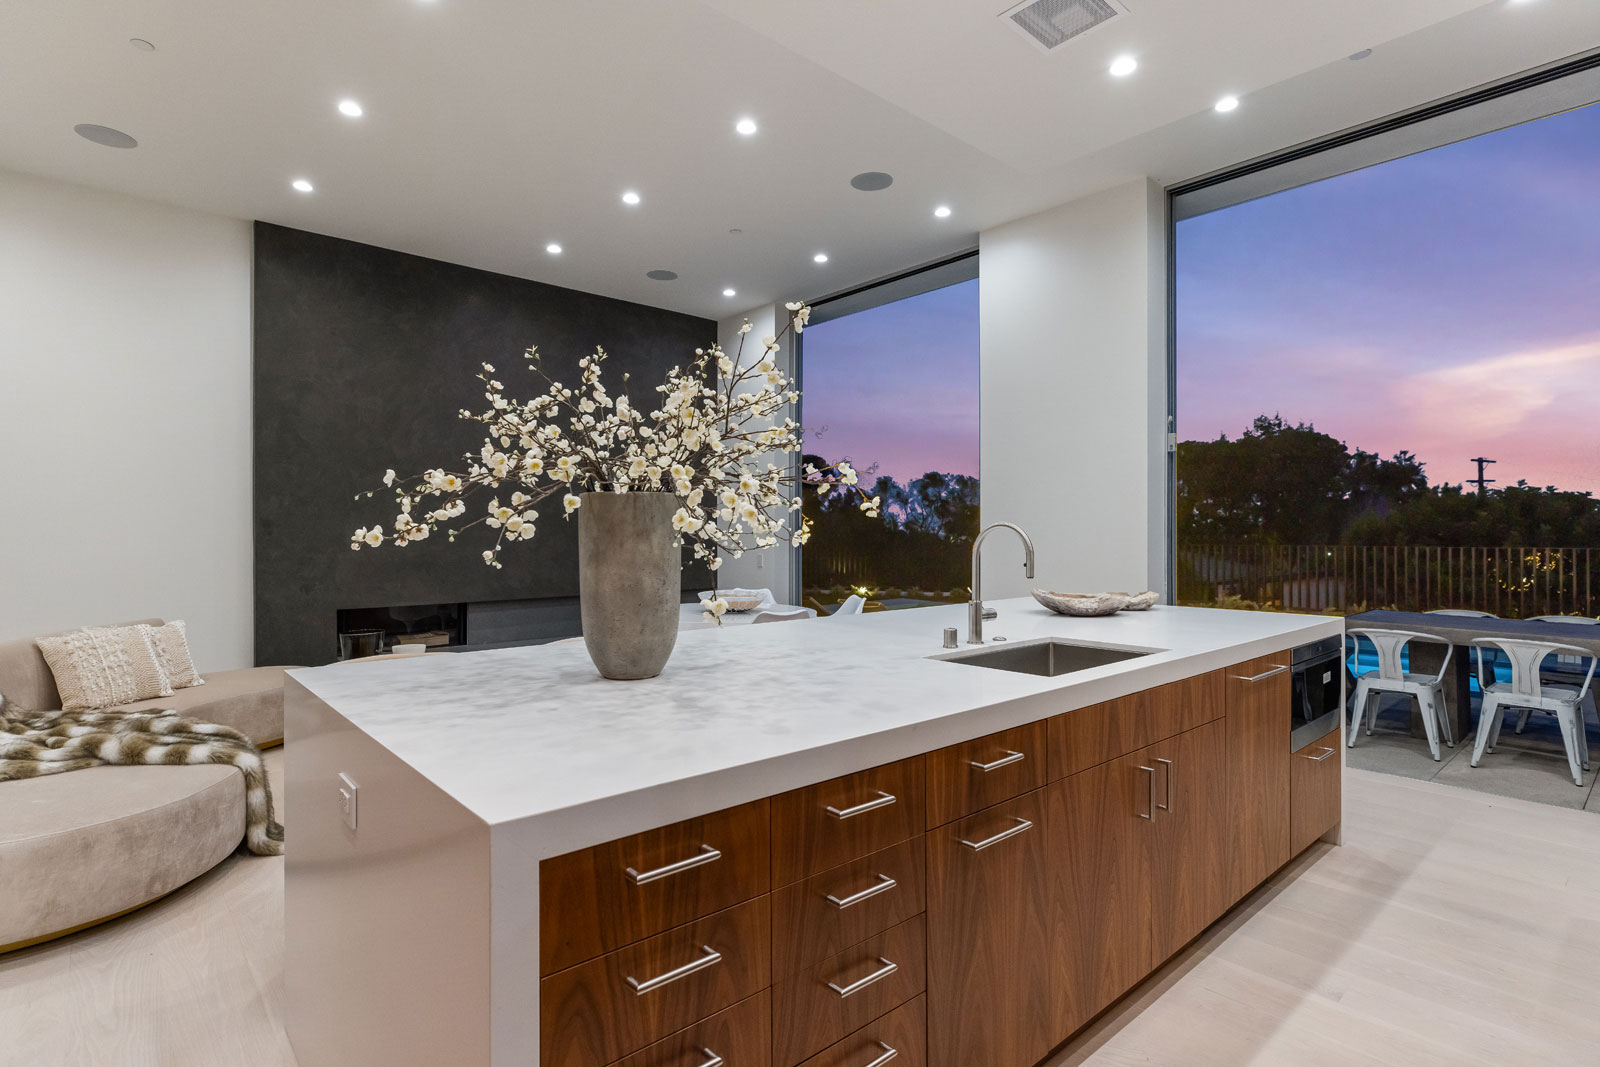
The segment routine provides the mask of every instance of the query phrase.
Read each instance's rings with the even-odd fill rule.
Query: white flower
[[[711,559],[707,563],[708,570],[715,571],[719,569],[722,564],[722,559],[719,557]]]
[[[569,493],[564,496],[563,501],[565,512],[569,514],[581,506],[581,498],[573,494]]]
[[[367,544],[371,546],[376,547],[380,545],[384,539],[381,526],[375,526],[365,533],[364,539]]]
[[[438,487],[447,492],[454,492],[458,491],[462,488],[463,484],[462,480],[457,476],[453,475],[442,475]]]
[[[748,334],[752,329],[752,325],[747,319],[742,325],[738,331],[741,335]]]
[[[752,494],[757,490],[758,484],[754,478],[747,472],[741,473],[739,481],[739,492],[747,494]]]
[[[675,530],[679,532],[693,533],[703,526],[703,520],[699,520],[690,515],[685,509],[680,507],[672,517],[672,524]]]
[[[396,477],[396,472],[392,469],[387,469],[383,477],[383,483],[386,487],[392,485]]]
[[[495,550],[486,550],[482,553],[482,557],[485,563],[493,563],[495,558]]]

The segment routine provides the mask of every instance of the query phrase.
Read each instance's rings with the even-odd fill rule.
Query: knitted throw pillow
[[[88,628],[42,638],[36,642],[54,676],[64,712],[95,710],[173,694],[172,687],[157,657],[151,626],[143,624],[125,627]]]
[[[152,637],[156,656],[173,690],[206,684],[196,671],[187,640],[185,620],[173,620],[162,626],[152,628]]]

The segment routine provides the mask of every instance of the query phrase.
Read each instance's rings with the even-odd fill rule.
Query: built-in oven
[[[1343,707],[1344,657],[1344,641],[1342,636],[1334,636],[1291,650],[1290,665],[1292,674],[1291,751],[1295,751],[1319,739],[1338,727]]]

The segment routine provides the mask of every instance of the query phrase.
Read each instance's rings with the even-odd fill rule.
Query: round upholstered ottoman
[[[237,847],[245,832],[245,787],[242,773],[230,765],[98,766],[34,779],[0,782],[0,952],[48,939],[118,915],[163,896],[213,867]]]

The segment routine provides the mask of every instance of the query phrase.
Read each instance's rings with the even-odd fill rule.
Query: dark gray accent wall
[[[441,535],[404,548],[349,550],[350,535],[359,526],[393,526],[393,504],[385,493],[355,501],[356,493],[378,489],[386,467],[407,475],[481,447],[481,427],[455,417],[462,407],[477,412],[485,405],[478,365],[492,362],[511,396],[526,397],[537,390],[523,370],[523,350],[537,344],[552,375],[571,383],[578,359],[602,344],[609,354],[607,381],[617,394],[623,372],[631,373],[635,399],[716,337],[716,322],[259,222],[254,227],[254,546],[256,662],[320,664],[336,658],[336,610],[343,608],[442,603],[488,603],[576,596],[576,518],[566,522],[549,500],[541,509],[538,537],[503,550],[503,570],[483,565],[475,529],[452,545]],[[685,588],[707,588],[705,573],[697,568],[685,571]]]

